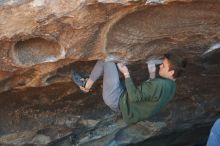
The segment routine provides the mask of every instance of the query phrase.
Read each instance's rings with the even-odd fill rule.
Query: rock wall
[[[169,135],[173,138],[175,132],[193,131],[193,129],[205,129],[203,140],[193,133],[194,141],[189,139],[187,144],[204,143],[211,123],[219,116],[219,93],[218,89],[220,81],[219,69],[220,61],[219,56],[220,52],[220,0],[139,0],[50,0],[2,0],[0,4],[0,99],[1,103],[0,114],[0,144],[37,144],[60,145],[64,144],[101,145],[120,145],[139,142],[158,135],[162,142],[164,135]],[[169,51],[177,51],[188,59],[189,65],[184,76],[177,81],[178,85],[177,93],[173,101],[158,115],[154,117],[149,121],[128,127],[113,113],[104,105],[101,96],[101,81],[98,81],[96,90],[89,94],[82,94],[76,86],[72,83],[70,78],[73,67],[89,74],[96,60],[103,59],[115,61],[122,61],[127,63],[137,84],[142,80],[147,79],[146,59],[158,57]],[[180,137],[177,141],[165,142],[168,146],[183,143]],[[131,133],[139,133],[141,138],[135,138]],[[125,134],[130,135],[124,139]],[[149,133],[139,130],[144,129]],[[149,139],[148,145],[153,140]]]

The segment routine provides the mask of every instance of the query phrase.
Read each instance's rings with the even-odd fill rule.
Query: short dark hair
[[[169,62],[169,70],[174,70],[173,78],[174,76],[174,78],[178,78],[185,70],[187,64],[187,60],[179,55],[178,55],[174,53],[166,53],[165,55],[164,53],[164,58],[167,58]]]

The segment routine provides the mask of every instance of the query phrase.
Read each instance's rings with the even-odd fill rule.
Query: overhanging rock
[[[140,142],[145,139],[147,144],[156,145],[155,138],[166,141],[164,145],[179,145],[183,142],[180,134],[175,137],[175,133],[192,133],[188,138],[189,144],[205,143],[210,125],[219,115],[219,93],[218,89],[220,81],[219,63],[220,23],[220,0],[138,0],[55,0],[51,1],[41,0],[2,0],[0,4],[0,112],[0,143],[17,145],[26,144],[47,145],[62,144],[71,145],[75,144],[82,145],[121,145]],[[176,51],[189,60],[189,65],[185,74],[177,82],[178,86],[176,95],[170,104],[159,114],[146,121],[127,127],[119,115],[114,114],[104,105],[101,95],[101,79],[96,85],[96,90],[88,94],[83,94],[72,82],[70,78],[73,68],[88,74],[97,60],[106,58],[113,61],[123,61],[127,63],[136,84],[147,79],[146,59],[160,56],[169,51]],[[202,138],[191,131],[198,130],[203,131]],[[177,140],[173,141],[166,140],[166,135]]]

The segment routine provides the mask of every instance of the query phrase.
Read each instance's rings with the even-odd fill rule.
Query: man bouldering
[[[91,88],[94,83],[99,77],[103,75],[103,97],[105,104],[109,106],[113,111],[122,113],[123,120],[127,123],[130,124],[138,122],[144,120],[160,111],[172,98],[174,96],[176,89],[176,85],[175,80],[180,76],[186,65],[186,61],[176,54],[166,53],[159,68],[159,73],[160,77],[154,79],[155,75],[152,75],[152,72],[155,72],[155,67],[152,68],[152,64],[155,66],[152,61],[148,62],[151,65],[148,64],[150,75],[152,79],[142,82],[142,84],[136,87],[131,78],[127,67],[121,63],[117,63],[117,65],[113,62],[99,60],[96,64],[87,80],[83,78],[75,72],[73,74],[73,78],[74,82],[78,85],[83,92],[89,92]],[[124,82],[120,81],[119,76],[118,70],[122,73],[125,79]]]

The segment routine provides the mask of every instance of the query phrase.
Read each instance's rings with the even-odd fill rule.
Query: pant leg
[[[207,144],[206,146],[220,146],[220,119],[218,119],[214,124],[212,127],[212,129],[211,129]]]
[[[98,60],[96,63],[96,64],[93,69],[91,73],[89,78],[93,81],[95,82],[99,77],[103,75],[104,71],[104,61],[102,60]]]
[[[121,95],[124,91],[123,85],[122,84],[119,79],[119,76],[117,68],[115,63],[111,62],[104,62],[104,71],[103,88],[103,99],[106,105],[107,105],[114,111],[119,112],[119,99]]]

